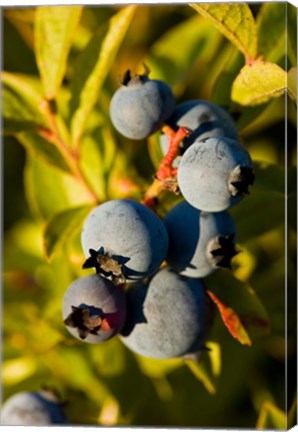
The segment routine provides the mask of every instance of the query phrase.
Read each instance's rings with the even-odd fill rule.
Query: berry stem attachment
[[[169,141],[169,147],[167,152],[161,162],[155,177],[161,180],[164,180],[169,177],[176,176],[177,170],[172,168],[172,164],[177,154],[179,147],[181,141],[192,132],[190,129],[185,127],[180,127],[175,133],[169,126],[165,125],[162,130],[166,135]]]
[[[168,150],[161,162],[154,178],[153,182],[146,192],[142,202],[153,210],[157,204],[157,199],[162,190],[169,190],[174,193],[179,193],[177,182],[177,168],[172,167],[173,162],[178,152],[180,142],[191,133],[190,129],[185,127],[181,127],[175,132],[170,126],[166,125],[162,128],[162,132],[166,134],[169,142]]]

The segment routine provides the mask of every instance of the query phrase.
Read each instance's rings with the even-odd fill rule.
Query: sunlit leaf
[[[35,20],[35,51],[38,68],[43,84],[46,98],[50,100],[55,98],[58,90],[66,71],[67,63],[67,58],[70,48],[73,36],[81,15],[82,7],[72,6],[42,6],[37,8]]]
[[[206,278],[206,283],[209,295],[216,305],[225,324],[233,337],[243,344],[250,346],[255,338],[268,334],[270,328],[268,314],[263,304],[253,289],[248,284],[236,279],[231,273],[227,272],[218,272]]]
[[[45,253],[48,259],[51,258],[54,253],[61,249],[64,244],[67,240],[72,234],[82,223],[84,219],[92,207],[90,206],[80,206],[74,208],[68,209],[56,214],[50,219],[46,225],[44,233],[44,243]]]
[[[239,249],[241,250],[241,253],[237,254],[233,259],[233,266],[236,266],[236,269],[234,270],[234,274],[236,278],[244,282],[248,281],[255,268],[257,263],[255,257],[243,244],[239,245]]]
[[[214,376],[219,376],[221,372],[222,367],[221,354],[221,348],[220,344],[212,341],[207,341],[206,345],[208,349],[207,353],[210,359],[211,364],[212,372]]]
[[[244,3],[239,3],[235,4],[231,3],[224,3],[222,4],[212,3],[191,4],[194,9],[205,17],[211,20],[215,27],[225,35],[245,56],[248,62],[255,59],[257,54],[257,36],[256,25],[251,11],[248,5]]]
[[[286,16],[287,4],[280,2],[267,2],[262,4],[256,20],[258,32],[258,49],[259,53],[266,61],[276,62],[285,55],[285,43],[286,21]]]
[[[256,429],[261,430],[267,429],[276,430],[287,430],[287,420],[285,412],[281,410],[277,407],[270,401],[263,402],[256,425]]]
[[[278,97],[284,94],[286,87],[286,72],[279,66],[273,63],[260,61],[257,61],[251,65],[245,65],[240,71],[233,84],[231,95],[232,100],[244,106],[250,105],[251,106],[264,103],[274,97]]]
[[[35,217],[42,220],[47,219],[59,212],[65,210],[70,207],[89,204],[93,202],[93,199],[85,185],[78,179],[59,170],[40,159],[28,156],[25,171],[25,175],[24,179],[26,196],[30,209]]]
[[[2,108],[4,132],[9,133],[14,133],[22,131],[35,130],[42,126],[47,128],[48,124],[40,109],[41,96],[38,87],[33,79],[24,75],[9,73],[11,72],[1,72],[2,92]]]
[[[70,169],[62,154],[60,152],[53,144],[46,140],[37,133],[21,133],[17,134],[17,138],[27,151],[33,156],[42,158],[46,162],[60,169],[65,172],[70,173]]]
[[[288,78],[287,82],[288,86],[288,93],[291,98],[294,102],[297,102],[297,69],[295,66],[288,71]]]
[[[81,55],[77,62],[71,86],[72,97],[70,102],[71,120],[71,133],[74,145],[76,147],[84,131],[85,126],[89,116],[97,100],[100,96],[100,89],[108,73],[125,35],[134,13],[136,6],[131,5],[124,8],[114,16],[111,19],[108,24],[100,28],[99,32],[95,35]]]
[[[175,370],[181,366],[181,360],[177,358],[169,359],[151,359],[141,356],[137,356],[137,360],[143,373],[153,378],[161,378],[165,375]]]
[[[16,359],[6,360],[2,365],[2,381],[4,385],[15,385],[33,375],[36,369],[36,364],[33,358],[28,356],[29,357],[23,357]]]

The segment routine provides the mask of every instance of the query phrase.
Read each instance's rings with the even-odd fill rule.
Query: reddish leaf
[[[217,307],[219,311],[224,323],[228,329],[231,335],[235,338],[242,344],[251,346],[252,342],[241,321],[239,317],[235,311],[231,308],[225,305],[209,290],[207,290],[208,295]]]

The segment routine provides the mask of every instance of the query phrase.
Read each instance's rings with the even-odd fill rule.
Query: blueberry
[[[174,109],[175,103],[175,99],[170,87],[165,83],[159,80],[152,80],[148,78],[148,68],[143,75],[137,75],[131,78],[130,71],[127,72],[121,86],[115,93],[112,98],[110,106],[110,114],[112,123],[119,133],[128,138],[137,140],[146,138],[156,131],[166,119],[170,116]]]
[[[180,145],[180,155],[192,144],[196,141],[212,137],[216,137],[225,136],[235,140],[239,140],[238,130],[233,119],[225,109],[211,102],[198,99],[180,103],[182,104],[177,105],[171,117],[167,120],[167,124],[171,126],[175,131],[180,126],[185,126],[192,130],[192,133],[183,140]],[[164,154],[168,148],[168,142],[167,137],[163,134],[161,134],[160,139],[161,147]]]
[[[145,357],[154,358],[168,358],[179,357],[195,353],[204,348],[205,338],[212,322],[212,305],[200,279],[190,279],[177,274],[169,268],[165,268],[156,273],[148,285],[144,284],[136,285],[128,288],[127,292],[128,318],[120,337],[123,343],[134,352]]]
[[[161,219],[150,209],[144,205],[136,201],[127,199],[120,199],[106,202],[93,209],[84,223],[81,237],[83,250],[87,259],[85,267],[97,266],[97,271],[107,277],[111,273],[113,280],[113,274],[117,273],[121,282],[121,272],[124,279],[128,282],[141,279],[154,273],[166,257],[168,245],[168,237],[166,229]],[[102,265],[98,262],[104,261]]]
[[[254,182],[254,175],[252,169],[252,162],[249,154],[245,147],[237,141],[231,139],[226,137],[211,138],[201,141],[197,141],[190,146],[183,155],[179,164],[177,177],[180,190],[186,201],[193,206],[198,209],[209,212],[216,212],[225,210],[240,201],[248,191],[248,187]]]
[[[232,218],[226,211],[214,213],[210,213],[198,210],[193,207],[185,201],[183,201],[171,209],[164,220],[169,236],[169,246],[167,259],[167,263],[176,271],[185,276],[196,278],[204,277],[210,274],[219,268],[229,268],[231,259],[237,252],[235,248],[235,233],[236,229]]]
[[[64,322],[69,332],[75,337],[81,340],[92,343],[98,343],[109,339],[119,332],[122,328],[125,322],[126,316],[126,302],[125,295],[122,289],[99,275],[90,275],[76,280],[70,285],[65,293],[63,301],[63,316]]]
[[[12,396],[6,400],[1,409],[1,425],[7,425],[24,426],[29,425],[33,426],[57,424],[66,424],[68,421],[63,410],[63,404],[55,396],[55,395],[47,391],[35,392],[20,392]]]

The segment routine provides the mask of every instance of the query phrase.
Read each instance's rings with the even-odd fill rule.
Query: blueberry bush
[[[286,2],[256,3],[203,3],[174,5],[72,6],[7,7],[3,11],[3,53],[2,90],[4,234],[3,239],[3,320],[2,424],[71,424],[80,425],[284,429],[296,423],[296,335],[296,128],[297,24],[296,9]]]

